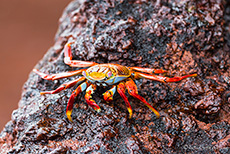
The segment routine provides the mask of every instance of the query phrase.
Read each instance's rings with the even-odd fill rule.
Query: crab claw
[[[92,107],[95,111],[100,112],[101,110],[101,109],[92,98],[92,94],[94,93],[94,90],[96,90],[96,86],[92,84],[86,89],[86,91],[85,98],[88,105]]]
[[[113,94],[109,91],[105,91],[107,92],[103,93],[104,100],[107,102],[111,102],[113,99]]]
[[[92,107],[95,111],[100,112],[101,110],[101,109],[91,97],[92,97],[91,94],[91,92],[87,92],[85,95],[85,98],[88,105]]]
[[[113,97],[116,91],[116,86],[113,86],[112,88],[104,93],[103,94],[104,100],[108,102],[112,101],[113,99]]]

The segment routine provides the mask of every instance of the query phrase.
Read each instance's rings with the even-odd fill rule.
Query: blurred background
[[[29,74],[32,70],[35,65],[43,56],[46,52],[54,43],[54,37],[57,30],[58,24],[58,20],[62,13],[64,9],[68,4],[72,0],[0,0],[0,73],[0,132],[6,123],[11,119],[11,115],[13,110],[17,109],[18,105],[21,95],[21,90],[24,83],[27,79]]]

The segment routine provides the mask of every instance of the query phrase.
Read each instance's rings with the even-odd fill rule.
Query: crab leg
[[[137,86],[136,85],[132,79],[128,79],[125,84],[125,85],[127,89],[129,94],[134,97],[138,99],[144,103],[147,107],[155,113],[158,118],[159,118],[160,115],[159,112],[154,109],[143,97],[138,94]]]
[[[109,102],[113,100],[113,97],[116,91],[116,87],[114,84],[113,87],[109,90],[107,91],[103,94],[104,100]]]
[[[163,82],[163,83],[168,82],[175,82],[180,81],[186,78],[191,77],[195,77],[198,75],[196,74],[192,74],[179,77],[173,77],[171,78],[162,76],[154,75],[147,74],[143,73],[136,72],[135,74],[135,78],[144,78],[156,81]]]
[[[167,72],[167,71],[160,69],[145,68],[139,67],[128,67],[131,69],[137,71],[148,73],[153,74],[153,73],[160,74],[158,73],[163,73]]]
[[[36,69],[33,69],[33,73],[34,72],[40,76],[42,78],[46,80],[55,80],[63,78],[70,77],[76,75],[81,75],[82,72],[86,70],[87,69],[82,69],[74,71],[66,72],[64,72],[56,74],[51,74],[53,75],[46,74],[41,72]]]
[[[86,89],[86,91],[85,98],[88,105],[92,107],[92,108],[98,112],[102,111],[101,110],[100,108],[92,98],[92,94],[94,93],[94,90],[96,90],[96,85],[92,84]]]
[[[41,95],[46,94],[54,94],[58,93],[63,90],[69,88],[70,88],[79,83],[85,80],[85,77],[82,77],[77,79],[63,84],[56,89],[51,91],[48,91],[40,92]]]
[[[118,92],[125,102],[127,108],[129,113],[129,118],[133,117],[132,116],[132,109],[127,97],[125,94],[125,90],[126,90],[124,82],[120,82],[117,87],[117,90]]]
[[[77,97],[79,93],[86,90],[86,89],[90,84],[88,82],[84,82],[78,86],[72,93],[69,99],[66,110],[66,114],[68,119],[72,122],[71,114],[72,114],[73,105],[75,98],[76,97]]]
[[[84,61],[76,60],[72,60],[71,44],[73,44],[73,42],[69,43],[67,43],[64,48],[64,60],[65,64],[66,64],[72,67],[87,67],[92,66],[98,64],[94,62]]]

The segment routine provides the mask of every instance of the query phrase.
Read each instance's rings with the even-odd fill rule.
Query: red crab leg
[[[175,82],[180,81],[186,78],[191,77],[195,77],[198,75],[196,74],[192,74],[179,77],[173,77],[171,78],[162,76],[154,75],[147,74],[143,73],[136,72],[135,74],[135,78],[144,78],[156,81],[162,82],[166,83],[164,82]]]
[[[113,87],[109,90],[107,91],[103,94],[104,100],[109,102],[113,100],[113,97],[116,91],[116,87],[114,84]]]
[[[46,74],[41,72],[36,69],[33,69],[33,73],[34,72],[40,76],[42,78],[48,80],[55,80],[63,78],[70,77],[76,75],[81,75],[82,72],[86,70],[87,69],[82,69],[74,71],[66,72],[64,72],[56,74],[51,74],[53,75]]]
[[[85,80],[85,77],[82,77],[77,79],[63,84],[56,89],[51,91],[48,91],[40,92],[41,95],[46,94],[54,94],[58,93],[63,90],[69,88],[70,88],[79,83]]]
[[[160,117],[160,116],[159,112],[154,109],[143,97],[138,94],[137,86],[136,85],[132,79],[128,79],[125,84],[125,85],[127,89],[129,94],[134,97],[138,99],[144,103],[147,107],[155,113],[158,118]]]
[[[117,87],[117,90],[118,92],[125,102],[127,108],[129,113],[129,118],[133,117],[132,116],[132,109],[127,97],[125,94],[125,89],[126,91],[124,82],[120,82]]]
[[[66,114],[68,119],[72,122],[71,113],[72,115],[73,104],[76,96],[77,98],[78,94],[85,90],[86,90],[86,89],[90,84],[88,82],[84,82],[78,86],[72,93],[69,99],[66,110]]]
[[[128,67],[131,69],[137,71],[148,73],[153,74],[153,73],[160,74],[158,73],[163,73],[167,72],[167,71],[160,69],[145,68],[139,67]]]
[[[102,111],[101,110],[100,108],[92,98],[92,94],[94,93],[94,90],[96,90],[96,85],[92,84],[86,89],[86,91],[85,98],[88,105],[92,107],[92,108],[98,112]]]
[[[72,67],[87,67],[92,66],[98,64],[94,62],[84,61],[76,60],[72,60],[72,55],[71,44],[74,44],[72,43],[67,43],[64,48],[64,60],[65,64],[66,64]]]

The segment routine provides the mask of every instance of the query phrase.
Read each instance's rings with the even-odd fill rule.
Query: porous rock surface
[[[0,153],[123,153],[230,153],[230,104],[230,55],[229,51],[230,45],[230,11],[229,2],[222,0],[158,0],[154,1],[142,0],[119,0],[89,1],[72,1],[61,16],[55,43],[36,67],[42,72],[51,74],[79,69],[70,67],[63,62],[63,46],[69,41],[75,41],[73,52],[74,59],[104,63],[117,63],[123,65],[156,68],[160,68],[168,71],[167,76],[171,77],[194,73],[199,75],[195,78],[189,78],[177,83],[161,83],[144,79],[135,81],[142,96],[159,111],[162,116],[158,119],[144,104],[130,96],[129,98],[134,114],[130,120],[124,101],[119,95],[115,95],[114,101],[110,103],[105,102],[101,95],[106,90],[100,87],[94,96],[102,111],[98,114],[84,102],[84,92],[78,96],[72,114],[73,122],[68,121],[64,111],[71,93],[76,87],[71,88],[54,95],[40,95],[40,91],[53,90],[63,83],[75,79],[73,77],[52,81],[43,80],[36,73],[31,73],[23,88],[22,96],[18,109],[12,113],[12,120],[8,122],[0,135]]]

